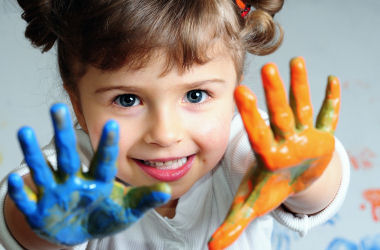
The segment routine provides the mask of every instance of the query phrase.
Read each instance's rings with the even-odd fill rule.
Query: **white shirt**
[[[153,209],[146,213],[143,218],[124,231],[109,237],[94,239],[72,248],[75,249],[163,249],[167,250],[174,249],[207,249],[207,243],[210,237],[225,218],[235,193],[247,168],[254,164],[254,157],[239,115],[236,115],[232,121],[230,139],[226,153],[214,170],[202,178],[184,195],[179,199],[175,217],[171,219],[161,216]],[[287,227],[304,235],[311,228],[325,222],[337,212],[345,197],[348,187],[350,170],[348,156],[341,143],[336,139],[335,148],[342,163],[342,180],[338,193],[333,201],[322,211],[312,216],[302,215],[296,215],[286,212],[281,206],[270,213],[254,220],[245,230],[242,234],[228,249],[242,250],[247,249],[271,249],[271,236],[273,228],[273,218]],[[87,168],[93,153],[88,137],[81,129],[76,130],[83,168]],[[9,233],[5,224],[3,213],[0,213],[0,241],[6,249],[22,249]],[[56,167],[56,155],[53,141],[42,150],[52,165]],[[7,188],[6,179],[0,185],[0,204],[3,206]],[[16,172],[22,175],[30,172],[24,162]]]

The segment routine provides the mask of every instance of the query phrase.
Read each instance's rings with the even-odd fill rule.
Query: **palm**
[[[313,125],[312,105],[311,105],[305,65],[302,58],[296,58],[291,61],[290,105],[287,100],[284,87],[275,64],[266,64],[262,70],[262,75],[270,121],[270,128],[261,117],[257,109],[255,96],[245,86],[239,86],[235,92],[235,99],[241,115],[253,150],[257,160],[257,167],[251,169],[244,178],[236,194],[228,215],[224,223],[214,234],[209,244],[210,249],[225,248],[235,240],[252,220],[276,208],[291,195],[301,191],[310,186],[323,172],[331,159],[334,148],[334,139],[333,134],[337,123],[340,103],[340,88],[338,78],[329,76],[325,99],[317,119],[316,126]]]
[[[31,191],[28,187],[23,185],[21,177],[15,174],[11,174],[8,179],[10,196],[21,211],[34,231],[43,238],[59,244],[72,245],[80,243],[95,237],[103,237],[119,231],[126,228],[140,218],[147,209],[164,204],[170,197],[170,189],[167,184],[160,184],[150,187],[142,187],[138,188],[126,187],[114,180],[116,169],[115,163],[118,152],[118,127],[116,122],[110,121],[104,126],[103,133],[96,153],[91,163],[89,171],[85,173],[81,171],[79,157],[77,152],[74,131],[71,124],[68,109],[59,104],[52,107],[52,114],[56,137],[57,159],[58,170],[52,170],[46,162],[39,148],[32,130],[26,126],[19,130],[19,139],[24,153],[25,159],[30,169],[35,184],[38,190],[37,194]]]

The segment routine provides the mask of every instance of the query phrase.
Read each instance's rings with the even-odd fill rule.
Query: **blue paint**
[[[285,233],[280,233],[282,234],[278,234],[274,237],[272,237],[272,249],[281,250],[290,250],[291,248],[290,249],[291,244],[291,240],[289,235]]]
[[[157,205],[157,203],[164,203],[170,199],[170,194],[161,192],[153,191],[151,191],[142,197],[137,206],[135,209],[144,212],[152,207],[158,206]]]
[[[91,169],[95,170],[93,174],[96,179],[102,180],[106,182],[114,179],[116,174],[117,170],[115,162],[117,158],[118,152],[118,144],[119,136],[118,129],[119,131],[118,125],[116,121],[110,120],[105,124],[101,138],[99,143],[98,150],[91,164],[90,170]]]
[[[277,250],[288,250],[292,249],[291,246],[292,241],[297,239],[300,237],[299,236],[296,232],[292,231],[275,221],[273,227],[272,238],[271,236],[272,249]]]
[[[380,234],[375,234],[377,235],[367,236],[363,238],[362,239],[360,243],[361,249],[366,250],[380,250]]]
[[[114,186],[114,180],[116,173],[116,163],[118,152],[119,129],[117,123],[111,120],[105,124],[98,149],[93,159],[88,173],[79,173],[80,169],[79,155],[76,150],[76,142],[74,130],[72,127],[69,112],[66,106],[58,103],[51,108],[51,114],[55,132],[58,166],[56,171],[52,171],[45,161],[32,129],[28,127],[20,129],[18,136],[26,161],[31,171],[33,179],[38,189],[38,201],[31,200],[27,193],[21,177],[15,173],[8,176],[9,194],[19,209],[25,216],[32,229],[40,236],[52,242],[68,245],[75,245],[96,237],[104,237],[117,232],[126,228],[139,219],[147,209],[161,205],[170,199],[170,189],[167,184],[149,187],[133,188],[124,196],[120,186]],[[119,201],[111,200],[111,194]]]
[[[340,219],[339,214],[337,214],[335,215],[325,222],[324,225],[327,225],[334,226],[339,220]]]
[[[41,152],[36,138],[33,129],[29,127],[22,127],[18,132],[18,139],[24,155],[26,163],[27,163],[31,171],[35,183],[39,189],[45,188],[51,188],[54,182],[52,174],[48,165],[46,164],[45,159]]]
[[[374,235],[366,236],[361,239],[359,245],[354,242],[347,239],[341,238],[336,238],[332,241],[330,243],[327,248],[327,250],[379,250],[380,248],[380,234],[378,234]]]
[[[327,250],[358,250],[358,248],[355,243],[352,242],[348,240],[341,238],[336,238],[328,245]]]
[[[67,175],[72,175],[76,174],[80,167],[80,161],[79,156],[76,150],[76,139],[74,129],[72,125],[70,114],[68,109],[65,104],[58,103],[51,107],[50,112],[52,118],[55,135],[55,141],[57,153],[57,159],[58,171],[63,179]]]

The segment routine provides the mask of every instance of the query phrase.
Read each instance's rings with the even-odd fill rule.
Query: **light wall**
[[[380,59],[380,2],[375,0],[356,1],[352,0],[319,1],[305,0],[301,1],[289,0],[276,18],[281,24],[285,32],[284,42],[280,49],[272,55],[263,57],[248,56],[244,84],[249,85],[259,97],[259,105],[265,109],[259,72],[262,65],[269,61],[276,62],[287,86],[289,77],[289,60],[295,56],[303,56],[306,60],[315,113],[319,108],[323,98],[327,75],[334,74],[340,78],[342,85],[342,101],[341,116],[336,135],[343,143],[350,155],[352,175],[348,196],[340,212],[327,224],[313,230],[303,239],[277,225],[274,237],[274,249],[332,249],[331,241],[335,240],[344,247],[356,246],[360,249],[370,249],[358,246],[362,243],[380,236],[380,221],[375,221],[375,215],[380,216],[380,208],[371,212],[371,204],[363,196],[363,191],[370,189],[380,190],[380,144],[380,86],[379,81]],[[42,54],[31,46],[23,36],[25,24],[20,17],[20,10],[13,4],[3,1],[0,8],[0,175],[1,179],[23,159],[17,142],[16,135],[18,128],[24,125],[33,126],[42,145],[46,144],[52,136],[52,130],[48,112],[51,104],[67,100],[61,88],[55,58],[55,51]],[[374,249],[380,249],[380,243],[369,243],[376,244]]]

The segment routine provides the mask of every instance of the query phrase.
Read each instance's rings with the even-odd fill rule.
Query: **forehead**
[[[180,78],[185,79],[188,81],[196,81],[202,78],[207,78],[218,77],[232,79],[236,78],[236,72],[234,63],[231,56],[226,53],[215,53],[209,54],[206,61],[199,64],[198,63],[194,63],[186,68],[184,68],[178,65],[172,65],[169,68],[167,62],[167,56],[164,54],[156,55],[153,60],[152,58],[146,66],[138,70],[131,71],[127,69],[123,71],[130,75],[134,75],[138,77],[145,75],[150,78],[152,77],[157,79],[174,78]]]
[[[175,65],[168,69],[167,66],[167,55],[161,51],[161,54],[157,51],[155,55],[151,57],[144,67],[137,69],[132,69],[127,65],[125,65],[119,69],[110,71],[101,70],[91,66],[89,66],[86,73],[79,82],[82,87],[86,86],[90,88],[105,87],[114,85],[143,86],[173,86],[177,84],[191,83],[215,79],[220,79],[226,82],[236,83],[237,77],[234,63],[230,55],[221,51],[216,50],[212,53],[210,53],[209,60],[202,64],[194,64],[186,69],[181,68]],[[82,91],[86,89],[79,87]],[[166,84],[170,81],[170,85]]]

